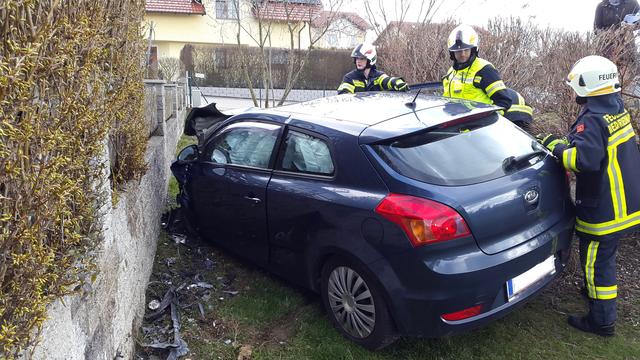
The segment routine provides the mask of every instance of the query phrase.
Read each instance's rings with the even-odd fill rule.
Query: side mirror
[[[193,144],[182,149],[179,153],[177,157],[177,161],[186,163],[187,162],[191,162],[197,159],[198,155],[198,149],[197,145]]]

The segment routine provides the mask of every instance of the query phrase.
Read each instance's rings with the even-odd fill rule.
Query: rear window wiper
[[[536,157],[544,156],[548,156],[548,152],[541,150],[535,150],[535,151],[521,155],[517,156],[512,156],[507,158],[503,160],[502,166],[505,171],[509,171],[515,168],[519,168],[523,163],[527,162]]]

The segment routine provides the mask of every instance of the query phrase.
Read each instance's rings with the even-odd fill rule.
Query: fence
[[[145,117],[147,125],[147,131],[149,136],[160,135],[164,135],[163,125],[165,122],[185,110],[187,103],[186,97],[187,93],[184,81],[180,81],[176,83],[168,83],[163,80],[145,80]]]

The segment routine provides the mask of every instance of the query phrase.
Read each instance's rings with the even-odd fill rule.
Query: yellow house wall
[[[147,28],[153,26],[154,32],[152,39],[152,44],[158,47],[158,57],[178,57],[183,46],[188,43],[196,45],[205,44],[225,44],[230,45],[237,44],[237,20],[215,19],[215,8],[206,15],[167,14],[161,13],[147,13],[145,17]],[[263,24],[263,34],[269,29],[271,33],[270,41],[267,41],[266,46],[281,48],[291,48],[290,34],[286,22],[273,22],[269,24]],[[242,45],[258,46],[257,41],[259,37],[259,22],[255,18],[247,16],[241,19],[242,27],[240,39]],[[300,24],[306,26],[300,34],[301,40],[300,47],[304,49],[309,47],[309,32],[306,24]],[[294,39],[295,47],[298,48],[298,32],[294,30]],[[148,39],[148,30],[144,37]]]

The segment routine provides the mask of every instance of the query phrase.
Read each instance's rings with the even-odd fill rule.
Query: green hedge
[[[4,0],[0,6],[0,188],[0,356],[12,357],[35,340],[31,336],[46,317],[46,305],[55,298],[87,288],[95,277],[95,256],[99,233],[99,210],[106,200],[100,190],[107,180],[114,189],[127,180],[139,178],[145,171],[144,155],[147,139],[143,114],[143,96],[144,44],[141,38],[141,27],[144,5],[143,0],[77,0],[72,2],[51,0]],[[113,152],[110,179],[104,177],[106,170],[100,165],[106,143],[108,138]]]

